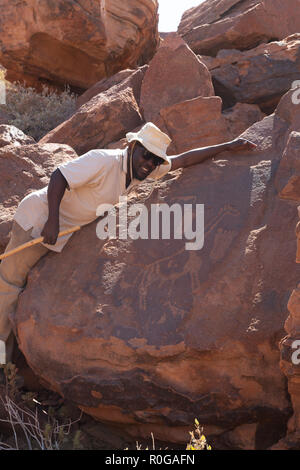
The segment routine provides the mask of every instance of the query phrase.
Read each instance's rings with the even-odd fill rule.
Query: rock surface
[[[253,48],[262,43],[267,43],[274,39],[278,40],[300,31],[300,12],[298,0],[285,0],[284,4],[281,0],[207,0],[198,6],[189,10],[183,15],[178,31],[195,53],[215,56],[220,49],[232,49],[247,50]]]
[[[18,145],[14,142],[10,145],[6,145],[0,148],[0,173],[1,177],[0,194],[0,251],[2,252],[7,244],[14,214],[19,203],[26,195],[35,190],[45,187],[48,183],[51,173],[63,162],[77,157],[78,156],[73,149],[65,145],[53,144],[38,145],[33,143],[25,145]]]
[[[232,106],[237,102],[256,104],[259,105],[262,111],[269,114],[274,111],[280,99],[291,87],[293,83],[299,79],[300,73],[300,34],[294,34],[281,41],[261,45],[249,51],[227,50],[221,50],[215,58],[204,56],[198,56],[207,66],[211,73],[216,94],[222,97],[224,107]]]
[[[265,116],[257,105],[248,104],[244,103],[238,103],[231,108],[230,108],[223,112],[223,116],[227,123],[228,132],[232,140],[241,134],[249,127],[253,124],[257,122],[262,120]]]
[[[297,219],[295,202],[281,199],[275,186],[275,179],[282,156],[291,135],[300,126],[300,106],[293,105],[290,91],[282,98],[275,113],[250,127],[243,135],[258,145],[257,151],[232,155],[227,152],[200,165],[171,173],[154,186],[147,181],[131,197],[130,204],[145,202],[147,208],[156,203],[205,204],[205,230],[204,247],[200,250],[186,250],[186,240],[99,240],[96,235],[96,222],[75,234],[60,256],[53,252],[40,261],[30,274],[27,287],[20,297],[17,312],[12,319],[20,347],[33,371],[52,389],[71,398],[80,408],[98,419],[121,425],[134,437],[149,436],[152,431],[157,438],[171,442],[186,442],[187,433],[196,415],[210,439],[264,449],[275,443],[285,434],[287,420],[291,413],[291,404],[287,395],[285,378],[278,365],[279,358],[278,341],[282,338],[288,297],[300,277],[294,263],[295,241],[294,229]],[[246,441],[245,429],[252,430]]]
[[[128,132],[132,130],[142,123],[142,118],[130,83],[128,84],[129,78],[118,85],[116,85],[105,92],[95,96],[75,112],[70,119],[64,122],[41,139],[39,143],[63,143],[69,145],[75,149],[78,154],[82,154],[92,149],[103,148],[109,143],[122,138]]]
[[[35,144],[35,140],[31,137],[25,134],[20,130],[14,126],[6,125],[0,125],[0,148],[5,146],[8,145],[15,145],[17,146]]]
[[[280,197],[285,199],[300,202],[300,162],[299,158],[300,138],[300,132],[293,131],[291,133],[281,160],[280,165],[276,177],[276,186],[279,193]]]
[[[214,91],[210,75],[206,67],[188,47],[177,34],[173,33],[167,36],[150,63],[142,84],[140,105],[142,114],[145,121],[155,121],[161,109],[199,96],[214,96]]]
[[[121,71],[109,78],[101,80],[102,81],[98,82],[90,88],[78,98],[76,104],[78,108],[87,102],[95,96],[108,90],[114,86],[118,85],[122,82],[131,87],[136,100],[139,105],[142,81],[148,66],[146,65],[142,67],[135,71],[128,69]]]
[[[43,82],[63,90],[65,84],[70,84],[72,91],[82,92],[103,78],[108,77],[125,68],[134,68],[147,62],[151,59],[157,47],[159,39],[157,29],[158,16],[157,11],[157,0],[110,0],[92,2],[88,0],[58,0],[54,2],[50,0],[28,0],[21,2],[14,0],[0,2],[0,27],[1,33],[0,62],[7,70],[7,81],[20,80],[31,86],[39,88]]]
[[[287,304],[288,315],[285,322],[285,330],[287,334],[280,342],[280,353],[281,351],[280,365],[282,372],[286,375],[288,382],[288,391],[290,395],[293,407],[293,414],[289,420],[286,436],[282,439],[272,448],[276,450],[288,450],[299,449],[300,413],[300,402],[299,398],[300,388],[299,352],[300,338],[300,284],[295,285]],[[276,185],[280,197],[286,200],[290,200],[299,204],[300,198],[299,184],[300,180],[299,151],[300,136],[299,129],[299,119],[298,125],[293,127],[297,129],[290,133],[279,167],[276,177]],[[296,257],[294,261],[300,265],[300,223],[299,220],[294,230],[297,238],[297,251],[295,246]],[[295,91],[288,93],[291,100]],[[298,214],[300,219],[300,206],[298,206]],[[295,106],[299,109],[299,103]]]
[[[220,97],[213,96],[211,97],[200,97],[178,103],[172,106],[165,108],[160,111],[160,127],[166,129],[169,135],[172,139],[172,143],[167,152],[172,155],[196,148],[214,145],[230,140],[231,135],[228,129],[226,120],[221,112],[222,108],[222,101]]]

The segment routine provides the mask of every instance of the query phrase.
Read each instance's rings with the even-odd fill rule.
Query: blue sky
[[[159,32],[165,32],[176,31],[180,22],[182,14],[187,10],[202,3],[205,0],[158,0],[159,4],[159,13],[160,17],[159,22]]]

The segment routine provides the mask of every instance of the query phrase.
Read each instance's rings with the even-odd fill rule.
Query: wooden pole
[[[1,255],[0,256],[0,260],[1,260],[10,256],[25,249],[29,247],[40,243],[43,242],[44,237],[39,237],[17,247]],[[76,231],[80,230],[81,226],[76,226],[69,229],[59,232],[58,237],[60,237]]]

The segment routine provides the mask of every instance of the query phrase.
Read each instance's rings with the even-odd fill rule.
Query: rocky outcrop
[[[144,202],[149,212],[152,204],[162,203],[185,205],[205,204],[204,246],[201,250],[187,250],[185,239],[99,240],[96,235],[96,222],[76,233],[60,255],[52,253],[38,263],[31,273],[27,287],[21,296],[16,314],[12,319],[20,347],[33,371],[52,389],[69,398],[87,413],[103,421],[116,423],[133,436],[149,436],[151,430],[157,438],[171,442],[184,442],[196,415],[210,441],[217,445],[266,448],[277,442],[286,433],[286,423],[292,412],[284,374],[280,371],[278,342],[283,336],[287,300],[299,278],[295,265],[295,239],[294,230],[297,220],[296,203],[280,198],[276,187],[275,178],[287,144],[300,124],[300,108],[292,103],[292,90],[282,98],[275,113],[250,127],[243,135],[257,144],[257,152],[233,154],[227,152],[200,165],[171,173],[154,186],[147,181],[131,195],[129,205]]]
[[[256,104],[260,107],[262,111],[268,114],[273,113],[280,99],[291,87],[294,81],[298,81],[300,74],[300,34],[294,34],[281,41],[261,45],[248,51],[228,50],[220,50],[216,58],[205,56],[199,56],[200,60],[206,64],[212,75],[215,93],[223,98],[223,107],[233,106],[237,102]]]
[[[21,131],[15,132],[14,126],[10,126],[2,136],[6,139],[12,139],[11,145],[7,144],[0,149],[0,173],[1,177],[0,192],[0,251],[2,252],[7,244],[14,214],[19,203],[26,195],[35,190],[45,187],[48,183],[51,173],[63,162],[78,156],[71,148],[65,145],[53,144],[40,145],[30,142],[29,138],[25,146],[25,136],[20,135]],[[2,128],[7,126],[0,126],[0,133]],[[19,145],[21,140],[22,145]]]
[[[157,12],[157,0],[107,0],[92,2],[85,0],[58,0],[54,2],[50,0],[28,0],[21,2],[15,0],[0,2],[0,27],[1,33],[0,62],[7,70],[7,81],[20,80],[39,89],[44,82],[62,90],[66,84],[70,85],[72,91],[82,92],[103,78],[108,77],[123,69],[145,64],[151,59],[157,47],[159,39],[157,28],[158,17]]]
[[[158,50],[156,54],[150,63],[142,84],[140,105],[142,114],[145,121],[155,121],[157,118],[161,109],[181,102],[201,96],[214,96],[214,91],[210,75],[206,67],[187,46],[186,43],[174,33],[168,35]]]
[[[260,44],[284,38],[300,31],[300,13],[298,0],[285,0],[284,4],[281,0],[207,0],[198,6],[189,10],[183,15],[178,31],[195,53],[214,56],[222,49],[232,49],[247,50],[255,47]]]

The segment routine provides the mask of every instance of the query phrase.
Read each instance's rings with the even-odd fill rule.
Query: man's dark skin
[[[234,152],[254,150],[257,145],[245,139],[239,138],[232,141],[213,146],[195,149],[176,155],[170,157],[171,163],[171,172],[180,168],[185,168],[202,162],[209,158],[212,158],[221,152],[228,151]],[[44,238],[43,242],[52,245],[56,243],[59,231],[59,210],[60,204],[66,189],[69,188],[68,183],[60,171],[56,169],[51,176],[48,188],[48,206],[49,210],[48,219],[41,233]],[[138,142],[131,142],[128,146],[129,156],[132,151],[132,163],[133,177],[141,181],[148,177],[151,172],[156,168],[156,166],[162,163],[163,159],[152,154]],[[128,158],[127,174],[126,181],[126,188],[130,185],[130,159]]]

